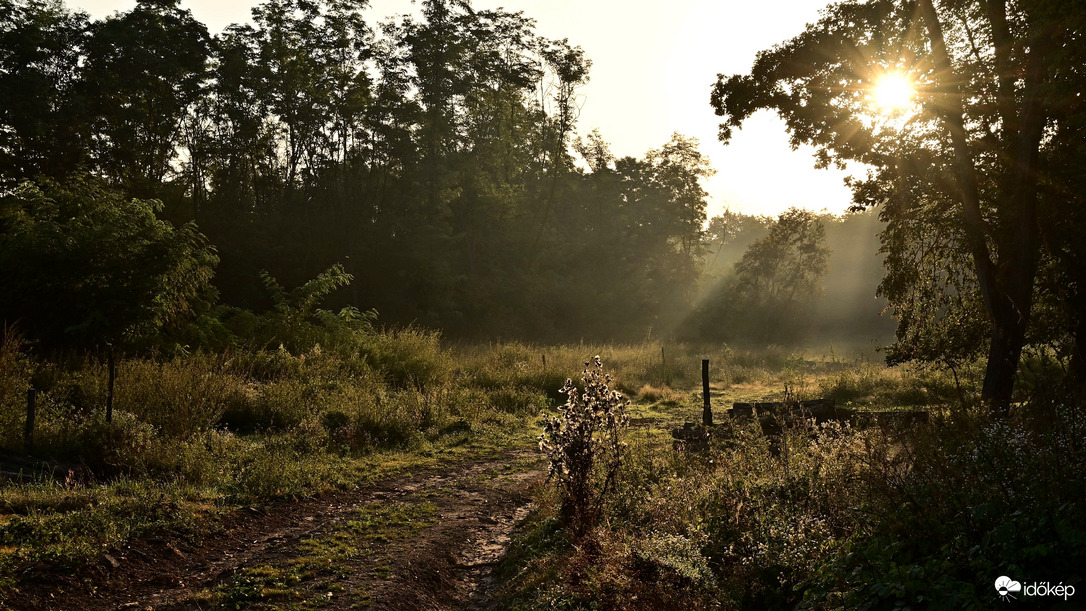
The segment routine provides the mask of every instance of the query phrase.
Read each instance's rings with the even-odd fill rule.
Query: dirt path
[[[317,500],[270,505],[267,511],[248,509],[231,518],[224,532],[193,548],[165,540],[141,540],[112,555],[104,555],[101,570],[80,582],[48,584],[25,590],[13,609],[144,609],[167,610],[223,608],[273,609],[483,609],[488,607],[491,572],[508,545],[514,526],[530,512],[530,486],[543,477],[542,461],[536,452],[511,452],[496,458],[466,461],[442,469],[384,481],[350,493],[339,493]]]

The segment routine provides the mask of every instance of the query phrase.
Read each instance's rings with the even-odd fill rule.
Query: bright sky
[[[472,7],[519,10],[538,21],[537,33],[550,38],[565,38],[582,47],[593,63],[588,86],[583,87],[578,132],[585,134],[597,127],[616,155],[638,156],[667,142],[674,131],[697,138],[718,173],[705,184],[710,195],[709,216],[726,209],[751,214],[775,215],[792,206],[840,213],[850,204],[850,193],[841,181],[845,174],[836,170],[816,170],[810,148],[791,151],[782,122],[772,113],[759,113],[750,118],[726,148],[716,140],[718,120],[709,104],[710,90],[718,72],[726,75],[749,71],[756,53],[799,34],[807,23],[817,20],[819,11],[829,0],[666,0],[635,2],[623,0],[471,0]],[[248,21],[255,0],[181,0],[213,33],[229,24]],[[100,18],[133,7],[136,0],[68,0],[68,5]],[[411,0],[371,0],[369,14],[373,23],[414,10]]]

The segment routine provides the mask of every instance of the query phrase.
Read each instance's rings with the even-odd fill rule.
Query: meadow
[[[313,348],[296,355],[283,349],[120,359],[111,422],[104,420],[108,375],[103,355],[86,353],[42,361],[10,332],[0,348],[0,412],[4,482],[0,487],[0,600],[45,575],[80,575],[112,550],[139,538],[167,538],[195,544],[216,534],[230,513],[355,488],[388,476],[466,457],[493,456],[506,449],[534,447],[544,418],[567,399],[558,392],[567,378],[578,378],[587,358],[599,354],[618,391],[632,400],[621,468],[596,523],[575,536],[559,516],[559,493],[550,482],[537,485],[535,511],[524,521],[499,568],[497,603],[504,608],[800,608],[985,607],[995,598],[989,582],[1000,574],[1028,574],[1068,582],[1080,579],[1086,538],[1082,511],[1085,426],[1079,410],[1034,392],[1007,419],[991,420],[961,401],[975,395],[979,369],[949,373],[929,368],[887,368],[868,349],[745,349],[655,342],[627,345],[444,344],[436,333],[409,328],[361,334],[348,347]],[[928,425],[856,427],[841,423],[790,423],[778,437],[726,412],[733,401],[827,397],[856,410],[928,410]],[[701,417],[700,362],[708,357],[716,425],[708,451],[694,451],[672,442],[670,429]],[[25,390],[38,390],[33,452],[24,454]]]

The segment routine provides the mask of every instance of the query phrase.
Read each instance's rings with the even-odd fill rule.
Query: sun
[[[891,113],[903,110],[912,105],[915,92],[914,84],[910,78],[901,73],[889,72],[879,77],[876,81],[872,90],[872,97],[879,110],[884,113]]]

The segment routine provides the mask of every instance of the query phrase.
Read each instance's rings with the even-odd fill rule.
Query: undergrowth
[[[360,327],[330,344],[234,347],[214,354],[127,355],[118,362],[112,422],[104,421],[108,377],[103,355],[91,353],[43,359],[9,329],[0,343],[0,574],[0,602],[24,580],[49,571],[79,572],[133,537],[160,536],[196,541],[214,531],[222,516],[238,508],[355,486],[384,474],[531,442],[547,413],[569,397],[558,392],[588,354],[599,354],[614,378],[607,386],[638,400],[629,407],[635,424],[607,495],[576,537],[561,513],[562,497],[552,485],[538,488],[537,510],[523,526],[500,569],[498,603],[509,608],[871,609],[892,608],[988,608],[995,604],[996,577],[1080,585],[1086,560],[1086,432],[1082,408],[1051,393],[1025,397],[1008,420],[992,420],[969,407],[976,372],[886,368],[857,357],[655,343],[628,346],[444,345],[438,334],[414,328],[384,332]],[[720,408],[723,401],[779,399],[783,395],[799,398],[829,397],[859,410],[925,409],[929,424],[860,429],[841,424],[785,426],[779,436],[767,435],[756,422],[730,419]],[[699,418],[700,359],[708,357],[718,425],[706,453],[678,448],[656,422]],[[38,389],[33,452],[23,452],[26,389]],[[244,601],[249,581],[217,594],[225,600]]]
[[[1019,581],[1061,583],[1081,590],[1086,554],[1086,412],[1072,401],[1045,402],[1027,396],[1008,420],[993,419],[956,400],[964,380],[934,369],[907,371],[857,362],[800,357],[784,363],[772,383],[803,387],[807,396],[828,396],[862,409],[927,408],[928,424],[911,421],[857,429],[845,423],[791,422],[778,434],[767,434],[757,422],[719,414],[708,451],[700,452],[673,445],[667,432],[648,428],[633,436],[614,490],[587,536],[576,536],[563,527],[560,498],[547,488],[536,494],[540,509],[523,526],[500,570],[502,605],[513,609],[587,608],[610,609],[987,609],[1001,603],[992,584],[1003,574]],[[677,401],[650,385],[643,390],[646,413],[681,410],[692,420],[701,412],[696,400]],[[774,375],[768,371],[756,377],[732,376],[720,392],[747,401],[763,399],[770,389],[756,384]],[[748,373],[752,359],[734,357]]]

